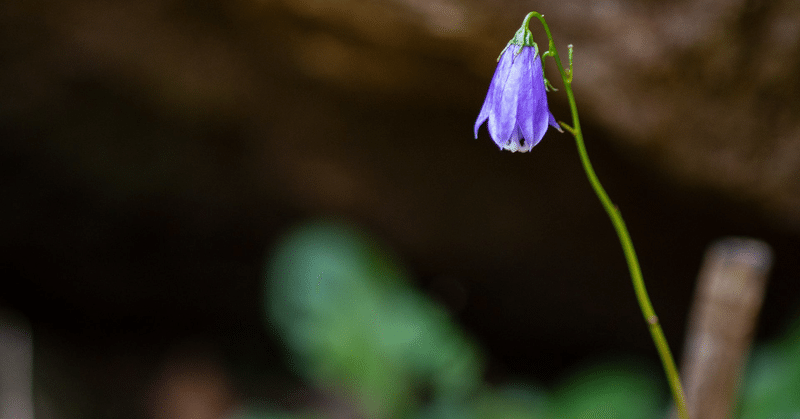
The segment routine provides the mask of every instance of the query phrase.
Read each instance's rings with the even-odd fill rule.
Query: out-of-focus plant
[[[652,368],[630,360],[595,364],[573,371],[550,391],[524,384],[493,387],[481,382],[482,360],[477,349],[439,307],[408,283],[409,278],[398,262],[376,240],[350,224],[328,221],[319,221],[298,226],[280,240],[268,262],[265,303],[268,322],[285,343],[289,364],[309,383],[328,395],[340,399],[357,417],[430,419],[449,418],[480,419],[632,419],[665,417],[667,409],[663,390]],[[794,327],[783,338],[755,348],[742,390],[737,417],[744,419],[800,418],[800,321]],[[318,409],[314,411],[286,412],[245,410],[232,415],[231,419],[316,418],[332,414]]]
[[[298,227],[280,241],[269,263],[266,302],[269,323],[283,339],[289,349],[291,365],[305,378],[325,390],[352,400],[356,411],[369,418],[408,417],[427,399],[432,405],[463,405],[480,386],[482,362],[474,347],[450,321],[445,311],[411,287],[406,274],[387,252],[372,238],[348,225],[332,222],[317,222]]]
[[[627,419],[665,417],[663,391],[659,386],[652,369],[641,366],[638,362],[628,360],[623,362],[606,362],[593,364],[582,368],[570,374],[550,393],[551,402],[547,413],[544,417],[551,419],[587,419],[606,418]]]
[[[785,335],[772,342],[760,345],[753,351],[747,373],[744,378],[737,417],[743,419],[781,419],[800,418],[800,318],[794,321],[793,325]]]

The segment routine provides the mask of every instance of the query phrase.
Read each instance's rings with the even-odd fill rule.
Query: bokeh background
[[[0,307],[33,337],[36,408],[38,417],[77,418],[223,417],[233,407],[253,403],[288,412],[309,408],[362,418],[342,394],[303,376],[286,356],[293,350],[268,318],[269,267],[284,236],[308,221],[323,219],[346,226],[392,257],[414,296],[432,302],[480,358],[482,383],[526,381],[549,388],[577,366],[613,355],[648,366],[659,381],[656,355],[636,304],[615,234],[587,183],[571,138],[551,131],[531,154],[500,153],[483,128],[475,141],[472,130],[500,52],[531,8],[545,14],[563,56],[569,43],[575,46],[575,89],[589,149],[598,175],[627,220],[657,312],[676,355],[682,346],[692,291],[705,247],[720,236],[739,235],[761,238],[772,246],[776,256],[755,340],[763,343],[782,336],[800,304],[800,27],[800,4],[794,0],[544,1],[291,0],[179,1],[8,1],[0,4],[0,177],[2,232]],[[548,95],[556,119],[569,120],[566,102],[562,90]],[[546,42],[540,26],[531,26],[538,42]]]

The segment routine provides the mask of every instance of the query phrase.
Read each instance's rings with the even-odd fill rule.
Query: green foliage
[[[661,380],[661,371],[650,371],[645,368],[633,369],[635,365],[629,361],[625,363],[607,363],[593,365],[582,369],[570,375],[552,393],[550,409],[546,417],[556,419],[633,419],[663,417],[663,405],[661,401],[662,392],[656,380]]]
[[[444,311],[410,287],[408,278],[390,256],[369,237],[346,225],[330,222],[318,222],[299,227],[280,242],[269,265],[266,304],[271,325],[283,337],[293,358],[291,362],[304,377],[321,387],[344,393],[355,399],[363,414],[371,418],[408,416],[414,412],[422,398],[429,393],[432,400],[465,399],[479,387],[481,362],[474,348],[450,321]]]
[[[800,417],[800,322],[795,321],[794,327],[785,336],[771,343],[759,346],[753,353],[741,393],[738,418],[745,419],[773,419],[796,418]]]
[[[478,419],[531,419],[544,418],[548,404],[546,397],[543,391],[534,388],[528,385],[507,386],[493,391],[484,391],[478,399],[474,409],[474,417]],[[440,416],[439,419],[454,416]]]
[[[597,364],[575,371],[549,392],[523,385],[492,388],[481,383],[482,361],[476,349],[450,320],[444,311],[410,285],[409,277],[389,253],[371,237],[347,224],[332,222],[316,222],[299,226],[280,241],[269,260],[265,293],[266,312],[269,323],[285,342],[290,365],[310,383],[331,396],[343,400],[362,417],[431,419],[446,418],[483,419],[639,419],[665,416],[663,372],[629,361]],[[737,417],[743,419],[778,419],[800,417],[800,322],[779,341],[755,349],[742,390]],[[296,412],[288,415],[265,411],[243,411],[234,419],[310,418],[324,413]]]

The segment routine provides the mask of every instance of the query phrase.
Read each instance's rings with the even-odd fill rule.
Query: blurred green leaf
[[[546,398],[544,392],[530,385],[518,384],[516,385],[507,385],[498,389],[490,389],[486,387],[475,397],[465,402],[456,403],[444,402],[435,402],[428,405],[416,415],[414,419],[439,419],[448,418],[471,419],[540,419],[545,418],[546,408]]]
[[[512,386],[507,386],[495,391],[489,392],[484,392],[477,402],[476,419],[535,419],[546,418],[547,406],[547,399],[543,391],[538,390],[529,385],[516,385]]]
[[[737,416],[742,419],[784,419],[800,417],[800,320],[796,319],[793,326],[784,336],[774,342],[757,346],[751,357],[740,394],[739,412]]]
[[[548,418],[579,419],[634,419],[663,417],[662,392],[656,380],[662,379],[662,374],[656,374],[648,368],[635,369],[638,363],[627,361],[620,362],[596,364],[578,371],[566,378],[552,394]]]
[[[299,373],[319,386],[349,393],[368,417],[396,417],[411,414],[424,397],[465,399],[480,386],[481,361],[474,348],[451,322],[446,313],[409,285],[407,276],[390,255],[372,238],[349,225],[322,221],[299,226],[279,242],[268,265],[266,299],[268,321],[286,342],[293,365]]]

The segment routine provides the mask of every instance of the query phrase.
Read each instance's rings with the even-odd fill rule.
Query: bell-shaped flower
[[[475,138],[477,138],[479,127],[488,119],[488,130],[493,140],[500,148],[514,152],[528,152],[542,139],[549,125],[561,130],[548,108],[544,76],[541,60],[538,55],[538,48],[535,43],[531,45],[515,45],[512,40],[501,55],[482,108],[474,126]]]

